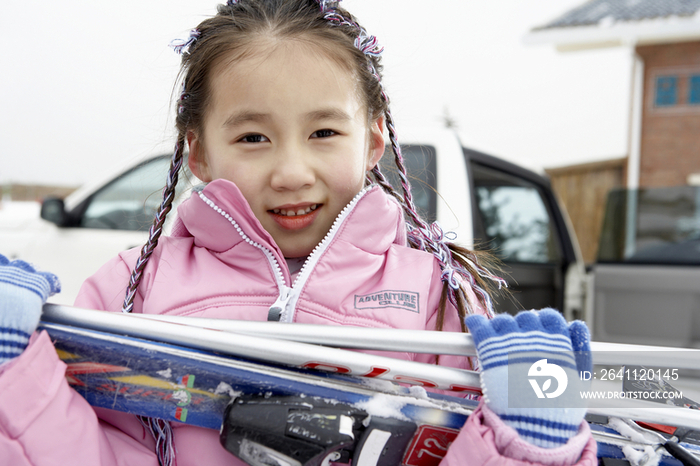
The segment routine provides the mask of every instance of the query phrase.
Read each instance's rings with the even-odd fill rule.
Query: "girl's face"
[[[366,172],[376,165],[384,151],[383,120],[368,122],[367,109],[360,99],[353,74],[337,64],[311,43],[289,40],[277,43],[274,47],[258,48],[246,58],[232,62],[225,59],[213,71],[211,77],[211,98],[204,123],[203,134],[187,133],[190,147],[189,166],[196,176],[206,182],[220,178],[234,182],[247,200],[257,218],[274,239],[286,258],[307,256],[327,233],[338,214],[363,187]]]

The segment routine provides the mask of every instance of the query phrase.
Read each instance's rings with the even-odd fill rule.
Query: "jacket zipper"
[[[286,281],[279,263],[270,249],[255,241],[248,237],[235,220],[225,211],[219,207],[211,200],[204,195],[200,190],[198,194],[201,199],[214,210],[221,215],[233,225],[237,232],[245,242],[257,248],[262,251],[270,264],[273,271],[273,275],[275,279],[279,292],[279,296],[271,308],[279,307],[281,312],[288,301],[291,289],[287,286]]]
[[[219,207],[199,190],[198,196],[208,205],[232,224],[241,238],[249,244],[261,250],[270,263],[279,293],[278,297],[269,309],[268,320],[277,320],[283,322],[289,322],[293,321],[297,301],[301,291],[316,264],[339,228],[357,203],[370,188],[364,188],[349,202],[337,216],[328,232],[307,258],[299,272],[291,287],[287,286],[286,281],[279,263],[270,249],[249,238],[235,220],[225,211]]]
[[[293,283],[291,291],[280,316],[280,321],[285,322],[292,322],[296,309],[296,303],[299,297],[301,291],[320,258],[326,250],[337,231],[357,203],[366,193],[370,189],[367,187],[362,190],[343,208],[334,221],[331,227],[319,244],[317,244],[302,266]]]
[[[283,284],[280,288],[280,294],[275,302],[268,310],[268,321],[281,321],[282,316],[292,297],[292,293],[293,289]]]

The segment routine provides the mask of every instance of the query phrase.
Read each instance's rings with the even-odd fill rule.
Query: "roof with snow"
[[[649,43],[663,43],[694,40],[700,40],[700,0],[591,0],[532,30],[524,40],[528,43],[554,43],[560,50],[621,45],[629,45]]]

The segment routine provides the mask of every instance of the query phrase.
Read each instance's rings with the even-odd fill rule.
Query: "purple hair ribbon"
[[[341,0],[317,0],[315,1],[319,4],[320,10],[321,12],[326,13],[334,10],[337,8],[338,4]]]
[[[360,34],[355,40],[354,46],[361,51],[366,55],[377,57],[381,56],[384,49],[384,47],[379,44],[377,38],[372,35],[368,35],[364,29],[361,29]]]
[[[488,315],[494,316],[493,303],[488,293],[479,286],[471,273],[465,268],[457,264],[451,259],[452,255],[449,249],[449,242],[456,240],[456,235],[453,231],[445,233],[437,221],[423,227],[409,226],[409,239],[423,250],[432,253],[439,263],[442,271],[441,276],[442,281],[455,291],[459,289],[462,283],[466,280],[474,291],[483,297]],[[476,257],[472,256],[468,260],[478,275],[496,282],[500,288],[507,285],[505,280],[490,273],[477,264]],[[467,303],[469,313],[473,312],[471,306]],[[453,294],[449,299],[453,301]]]
[[[191,30],[188,39],[175,39],[171,41],[170,45],[176,53],[180,54],[187,53],[188,49],[196,42],[200,35],[200,31],[196,29]]]
[[[376,37],[367,33],[365,29],[355,22],[349,20],[334,11],[334,8],[329,10],[324,10],[324,18],[336,26],[349,26],[357,31],[357,36],[354,42],[355,47],[367,56],[376,58],[380,57],[384,49],[379,43]],[[370,72],[377,80],[381,85],[381,79],[372,62],[369,60],[367,65]],[[385,93],[382,85],[383,98],[388,102],[388,98]]]

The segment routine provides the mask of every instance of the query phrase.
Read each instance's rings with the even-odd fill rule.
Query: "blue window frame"
[[[658,76],[656,79],[655,106],[660,107],[664,107],[676,105],[678,102],[678,76]]]
[[[688,104],[693,105],[700,105],[700,75],[696,75],[689,76],[688,81],[688,87],[689,89],[688,94]]]

